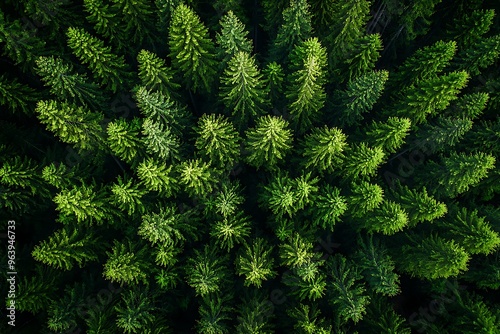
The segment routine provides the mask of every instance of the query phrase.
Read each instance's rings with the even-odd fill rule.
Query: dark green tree
[[[375,175],[378,168],[384,160],[385,156],[384,151],[379,146],[369,147],[366,143],[362,142],[362,143],[349,147],[345,154],[346,158],[343,165],[343,169],[344,175],[351,178],[355,178],[359,176],[371,176]]]
[[[384,199],[384,192],[382,188],[377,184],[370,183],[365,181],[360,182],[351,184],[351,190],[352,194],[347,198],[347,201],[350,214],[356,217],[361,217],[367,213],[374,210],[380,206]]]
[[[143,155],[143,151],[145,146],[140,137],[141,123],[141,119],[137,118],[134,118],[130,121],[121,118],[109,123],[107,127],[107,143],[113,154],[128,163],[134,165],[138,158]]]
[[[237,257],[235,261],[236,272],[239,276],[244,275],[245,279],[244,284],[245,286],[254,285],[259,288],[262,286],[262,282],[273,278],[277,273],[274,269],[274,261],[271,255],[273,249],[264,238],[257,238],[252,241],[251,245],[244,244],[240,254]]]
[[[496,35],[491,37],[481,39],[470,47],[459,52],[454,63],[454,67],[459,70],[464,70],[468,72],[472,75],[479,75],[482,71],[495,63],[500,56],[500,35]]]
[[[214,190],[218,180],[217,175],[219,173],[208,164],[199,159],[191,159],[182,162],[178,166],[179,180],[178,178],[179,184],[183,186],[186,192],[191,196],[206,196]]]
[[[222,65],[226,65],[234,55],[239,52],[243,52],[249,55],[252,53],[253,49],[252,41],[248,39],[248,32],[245,27],[245,26],[235,14],[230,10],[222,17],[219,23],[221,27],[220,33],[216,33],[217,53],[218,58],[222,61]]]
[[[465,13],[463,16],[455,18],[449,29],[447,29],[447,33],[450,39],[456,41],[460,48],[467,48],[475,44],[479,40],[490,30],[496,12],[492,9],[480,9]]]
[[[179,189],[178,181],[174,173],[173,167],[172,165],[168,166],[166,164],[157,161],[153,158],[148,158],[140,163],[137,168],[137,175],[147,190],[158,192],[161,197],[170,197],[177,193]]]
[[[116,322],[117,327],[121,329],[125,333],[129,334],[134,333],[144,333],[146,329],[156,321],[154,301],[148,288],[140,288],[136,289],[128,289],[122,293],[120,303],[114,306],[114,309],[117,315]]]
[[[348,148],[346,141],[347,137],[339,128],[329,128],[325,126],[321,128],[319,127],[313,129],[311,133],[306,134],[301,144],[302,148],[303,164],[305,168],[314,168],[314,170],[332,172],[336,169],[342,168],[341,167],[345,157],[343,152]]]
[[[319,188],[319,192],[314,198],[308,212],[311,214],[313,223],[317,226],[319,226],[324,229],[329,230],[333,232],[335,224],[341,220],[341,218],[348,208],[346,198],[340,194],[340,189],[327,184],[324,186]]]
[[[161,59],[155,53],[142,49],[137,56],[138,64],[138,74],[142,84],[148,91],[158,91],[168,98],[177,97],[176,91],[180,88],[179,84],[175,82],[173,72],[166,64],[165,60]]]
[[[408,135],[411,128],[411,121],[407,118],[390,117],[384,122],[379,122],[375,121],[371,123],[365,131],[367,137],[370,144],[381,147],[385,153],[394,153],[405,143],[405,139]]]
[[[30,87],[19,82],[17,79],[9,80],[6,75],[0,75],[0,105],[1,105],[13,112],[21,111],[26,114],[32,114],[35,106],[35,102],[37,101],[39,97],[37,92]]]
[[[134,243],[127,239],[122,242],[120,242],[115,239],[114,244],[110,252],[106,252],[108,257],[104,265],[103,272],[103,277],[112,282],[117,282],[123,285],[136,285],[141,282],[145,284],[148,282],[148,276],[151,270],[151,265],[147,262],[148,256],[147,248],[141,246],[137,243]]]

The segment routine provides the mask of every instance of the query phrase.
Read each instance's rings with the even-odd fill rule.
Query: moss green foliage
[[[15,296],[4,294],[6,307],[15,302],[15,329],[20,333],[162,334],[171,333],[227,334],[274,333],[323,334],[500,333],[500,208],[500,117],[500,27],[496,0],[80,0],[0,0],[0,254],[5,272],[17,272]],[[0,323],[0,333],[11,333],[10,317]],[[9,281],[2,279],[1,291],[13,291]]]

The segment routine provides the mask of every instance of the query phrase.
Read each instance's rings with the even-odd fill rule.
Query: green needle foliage
[[[302,155],[304,158],[304,167],[316,170],[323,171],[332,172],[336,169],[340,168],[345,157],[343,153],[347,148],[346,136],[340,129],[323,127],[324,128],[315,128],[312,133],[305,135],[305,139],[302,143],[303,150]]]
[[[341,217],[348,209],[346,198],[340,194],[340,190],[328,184],[323,187],[320,187],[319,192],[314,198],[313,203],[310,208],[309,211],[313,218],[313,223],[316,225],[333,232],[335,224],[341,221]]]
[[[150,271],[150,266],[146,261],[146,248],[142,247],[138,249],[130,240],[126,240],[123,242],[119,242],[115,240],[115,242],[110,252],[106,252],[108,257],[103,270],[103,277],[112,282],[116,282],[122,285],[128,284],[133,285],[139,284],[141,282],[145,284],[147,283],[148,274]]]
[[[179,184],[183,185],[185,190],[192,196],[206,196],[211,193],[216,185],[217,179],[216,177],[217,171],[211,168],[210,165],[198,159],[190,159],[192,160],[187,160],[178,165],[179,180]]]
[[[181,86],[173,81],[174,74],[170,68],[168,68],[164,60],[160,58],[155,54],[146,50],[141,50],[137,56],[138,66],[138,75],[142,84],[146,89],[160,92],[165,96],[170,98],[175,95],[176,90]]]
[[[253,240],[251,246],[245,244],[241,255],[237,257],[235,262],[237,275],[245,275],[245,280],[244,282],[245,286],[254,285],[257,287],[261,287],[263,281],[267,280],[275,276],[277,274],[273,269],[274,262],[271,256],[272,248],[268,244],[265,239],[259,238]]]
[[[7,107],[13,112],[17,112],[19,110],[27,114],[31,114],[33,111],[33,106],[37,99],[37,94],[33,89],[26,85],[22,84],[16,80],[10,80],[3,74],[0,78],[0,105]]]
[[[217,51],[217,55],[220,60],[222,60],[222,64],[227,64],[232,57],[238,52],[242,52],[250,55],[253,49],[251,40],[248,39],[248,33],[246,30],[245,26],[235,14],[230,9],[220,20],[221,32],[216,32]]]
[[[195,92],[200,91],[207,92],[211,91],[212,82],[216,73],[215,48],[213,41],[209,38],[207,29],[200,20],[198,16],[191,8],[182,3],[177,6],[172,14],[172,18],[170,22],[168,43],[173,67],[177,74],[183,77],[183,81],[187,87]]]
[[[249,217],[240,212],[236,213],[236,214],[221,218],[213,224],[210,231],[210,235],[215,238],[215,244],[221,248],[229,252],[238,244],[244,243],[246,238],[249,237],[251,230],[251,221]]]

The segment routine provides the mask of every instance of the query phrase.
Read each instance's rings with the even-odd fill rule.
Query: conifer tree
[[[232,318],[230,313],[231,309],[227,304],[229,298],[220,296],[219,294],[211,294],[203,297],[202,302],[199,308],[200,318],[196,324],[196,329],[198,334],[207,333],[215,333],[226,334],[230,333],[230,329],[228,323]]]
[[[440,197],[448,197],[453,198],[463,193],[483,179],[488,175],[489,170],[493,169],[495,165],[495,157],[481,152],[470,154],[452,152],[449,156],[442,158],[440,164],[433,161],[429,162],[426,167],[421,171],[426,174],[421,174],[417,179],[423,184],[431,187],[433,193]]]
[[[241,213],[239,206],[243,204],[245,199],[242,193],[242,188],[238,181],[235,182],[223,180],[220,185],[220,190],[208,197],[203,199],[204,209],[204,214],[208,217],[213,217],[217,218],[221,217],[228,218],[234,217]]]
[[[196,92],[200,90],[206,92],[210,92],[213,79],[216,73],[215,48],[213,41],[209,37],[207,28],[203,24],[197,14],[189,7],[181,3],[174,10],[170,24],[169,31],[169,38],[170,56],[174,70],[183,77],[184,82],[188,88]]]
[[[346,198],[340,194],[340,189],[327,184],[325,186],[319,188],[319,193],[314,198],[314,200],[308,212],[311,214],[313,223],[316,225],[333,232],[334,226],[337,222],[341,221],[341,216],[346,212],[348,207]]]
[[[456,41],[458,46],[461,48],[467,48],[475,44],[485,34],[490,30],[496,12],[492,9],[479,9],[466,13],[461,17],[455,18],[451,27],[447,29],[447,33],[450,39]]]
[[[42,310],[47,310],[52,302],[57,298],[57,287],[60,282],[60,277],[55,271],[47,269],[47,267],[35,263],[34,274],[29,276],[28,275],[24,276],[19,280],[16,291],[15,306],[17,311],[26,312],[37,313]]]
[[[130,37],[129,33],[125,34],[121,26],[122,24],[120,17],[113,8],[111,4],[105,3],[101,0],[84,0],[83,3],[85,12],[89,14],[85,18],[93,24],[96,32],[106,38],[111,40],[117,49],[120,50],[127,48],[127,41]]]
[[[173,165],[168,166],[163,163],[156,161],[152,158],[149,158],[142,161],[137,168],[137,175],[143,185],[149,190],[158,192],[160,196],[166,197],[170,197],[175,194],[176,194],[179,189],[178,182],[174,174]]]
[[[50,330],[59,332],[70,331],[77,328],[77,315],[79,311],[79,306],[85,302],[85,297],[87,293],[85,285],[78,283],[64,289],[64,294],[61,299],[53,301],[48,310],[48,317],[47,326]]]
[[[245,238],[249,237],[251,230],[251,218],[239,211],[238,213],[219,219],[211,226],[210,235],[215,239],[215,243],[218,247],[227,251],[228,252],[237,245],[245,242]]]
[[[152,52],[142,49],[137,56],[138,64],[138,73],[142,86],[149,91],[158,91],[168,98],[171,98],[177,95],[176,90],[180,88],[180,85],[174,81],[174,72],[167,66],[165,61]]]
[[[295,231],[292,236],[286,240],[287,241],[279,246],[279,253],[281,260],[281,264],[287,266],[291,268],[298,268],[308,263],[312,260],[317,259],[317,257],[313,250],[313,244],[308,240]]]
[[[120,209],[120,211],[124,212],[126,211],[129,216],[133,215],[136,212],[140,213],[144,213],[145,209],[146,209],[143,203],[142,198],[147,192],[147,190],[143,189],[139,183],[130,178],[118,176],[117,181],[111,185],[111,202]]]
[[[42,177],[44,180],[46,182],[59,190],[72,187],[72,185],[77,184],[82,181],[77,175],[79,171],[75,168],[68,168],[65,164],[52,162],[50,165],[45,166],[42,172]]]
[[[479,75],[482,71],[495,63],[500,56],[500,35],[496,35],[491,37],[481,39],[470,47],[459,52],[454,63],[454,67],[459,70],[464,70],[468,72],[472,75]]]
[[[263,70],[264,80],[266,84],[266,90],[269,94],[269,96],[271,103],[275,108],[279,110],[282,105],[283,95],[284,74],[283,67],[279,64],[275,62],[269,62]]]
[[[292,147],[292,132],[288,127],[288,122],[280,117],[275,117],[267,115],[261,117],[256,120],[256,127],[246,130],[245,148],[250,152],[246,157],[246,162],[257,168],[264,167],[271,169],[275,168],[278,163],[283,160]]]
[[[467,145],[468,143],[468,147],[477,147],[489,152],[497,156],[500,151],[500,145],[498,145],[499,132],[500,128],[500,120],[497,119],[496,121],[480,121],[479,124],[475,124],[475,126],[471,132],[469,137],[466,143],[463,144]]]
[[[220,291],[223,287],[223,285],[227,279],[228,270],[226,266],[228,259],[227,255],[222,256],[215,251],[212,246],[205,245],[201,251],[194,250],[194,256],[188,258],[185,269],[186,271],[186,280],[188,284],[195,289],[196,295],[206,296],[206,295]]]
[[[373,71],[349,81],[346,90],[339,92],[336,115],[337,117],[336,122],[343,126],[346,125],[352,126],[360,121],[365,117],[363,115],[371,110],[383,92],[385,84],[388,78],[388,71],[384,70],[379,71]]]
[[[312,32],[311,17],[308,4],[306,0],[290,0],[289,5],[282,13],[282,23],[278,29],[277,35],[270,48],[270,56],[273,61],[281,61],[287,57],[294,47],[307,39],[311,37]]]
[[[426,80],[422,80],[416,85],[409,88],[392,109],[395,116],[407,117],[411,119],[412,124],[416,124],[423,123],[428,115],[434,115],[438,112],[444,110],[452,101],[457,99],[457,95],[467,84],[469,77],[468,72],[462,71],[460,72],[454,72]]]
[[[116,16],[120,17],[122,22],[120,26],[120,33],[123,33],[128,36],[131,36],[131,41],[137,45],[140,45],[145,40],[150,43],[154,43],[153,26],[152,22],[154,10],[148,0],[137,0],[133,1],[125,0],[112,0],[113,3],[112,8]]]
[[[362,225],[370,233],[377,232],[386,235],[392,235],[404,229],[408,224],[408,215],[402,207],[397,203],[387,200],[382,202],[380,206],[373,210],[371,214],[363,220]]]
[[[269,184],[263,187],[263,190],[259,199],[261,205],[271,210],[273,214],[280,218],[286,214],[291,218],[300,208],[298,194],[295,188],[295,185],[292,179],[287,175],[276,175]]]
[[[274,326],[273,322],[274,318],[273,311],[273,304],[269,302],[269,296],[258,290],[250,290],[252,291],[242,296],[239,306],[236,310],[238,315],[237,320],[238,323],[235,328],[237,333],[261,333],[270,334],[274,332],[273,328]]]
[[[500,237],[498,233],[492,229],[491,224],[487,221],[485,221],[485,217],[480,217],[477,210],[469,210],[463,206],[461,209],[455,208],[446,218],[441,226],[447,229],[447,233],[458,243],[466,249],[469,254],[483,254],[488,255],[497,250],[500,243]]]
[[[370,297],[365,294],[365,287],[360,281],[362,277],[350,260],[339,254],[335,254],[327,260],[328,284],[328,290],[332,297],[328,300],[336,308],[338,318],[342,323],[351,320],[356,323],[362,319],[366,312],[366,308],[369,303]]]
[[[447,205],[445,203],[437,201],[433,196],[429,196],[425,187],[421,190],[411,189],[407,186],[399,184],[395,188],[392,193],[396,200],[405,210],[408,214],[409,220],[409,226],[413,227],[417,224],[426,221],[431,222],[435,219],[443,217],[448,211]]]
[[[97,256],[102,248],[102,244],[100,238],[92,233],[87,233],[84,235],[74,228],[64,228],[57,231],[46,240],[43,241],[32,250],[32,255],[35,260],[62,270],[71,270],[76,264],[81,268],[88,262],[98,260]]]
[[[283,11],[288,8],[290,4],[290,0],[277,0],[272,2],[264,1],[260,4],[262,8],[264,18],[264,22],[262,24],[263,29],[271,35],[269,36],[275,37],[278,29],[283,20]]]
[[[458,331],[464,333],[473,333],[482,332],[486,333],[490,332],[493,333],[500,330],[500,319],[498,311],[487,305],[480,296],[475,294],[465,293],[462,297],[460,294],[457,301],[454,305],[458,312],[454,313],[459,315],[454,317],[454,321],[450,323],[449,331]]]
[[[329,128],[325,126],[321,128],[314,128],[311,133],[305,135],[304,140],[302,143],[302,156],[305,158],[303,163],[306,168],[314,168],[315,170],[332,172],[336,169],[340,168],[345,157],[343,153],[347,148],[347,144],[346,141],[347,137],[339,128]]]
[[[152,155],[158,156],[160,159],[173,161],[180,160],[180,147],[181,145],[180,140],[168,125],[163,126],[163,123],[155,121],[150,118],[146,118],[142,124],[142,134],[145,136],[142,138],[142,143],[146,148],[147,152]]]
[[[236,273],[239,275],[245,275],[244,286],[254,285],[259,288],[262,286],[262,282],[267,280],[276,275],[276,271],[273,270],[274,261],[271,255],[273,248],[262,238],[255,238],[252,243],[251,246],[244,244],[241,254],[237,256],[235,261],[236,269]]]
[[[141,246],[126,239],[124,242],[120,242],[115,239],[114,244],[110,252],[106,252],[108,259],[104,265],[103,274],[104,278],[112,282],[117,282],[122,285],[127,284],[134,285],[139,284],[139,282],[146,284],[148,280],[148,275],[151,269],[150,264],[146,262],[148,257],[147,252],[147,248]]]
[[[399,275],[393,270],[395,269],[394,262],[388,254],[387,250],[383,244],[381,244],[379,239],[375,239],[372,235],[365,239],[359,237],[357,243],[359,247],[353,257],[356,262],[359,266],[362,274],[370,287],[372,289],[377,293],[387,296],[395,296],[400,292],[399,281]]]
[[[304,334],[311,334],[315,333],[320,334],[326,334],[332,332],[332,328],[324,318],[320,318],[321,313],[319,309],[315,303],[311,306],[302,303],[297,306],[287,311],[290,317],[294,319],[294,327],[295,333]]]
[[[117,315],[116,322],[117,327],[121,329],[125,333],[129,334],[132,333],[145,332],[146,328],[151,325],[156,321],[156,317],[154,314],[156,308],[149,292],[148,288],[141,288],[137,289],[128,289],[121,294],[121,302],[113,307]]]
[[[231,113],[234,122],[240,130],[246,127],[248,123],[264,113],[262,108],[267,104],[267,93],[265,90],[265,85],[260,72],[255,63],[255,59],[246,52],[238,51],[234,55],[229,61],[228,65],[221,78],[220,98]]]
[[[361,217],[368,212],[378,208],[383,201],[384,197],[384,192],[382,188],[377,184],[370,183],[366,181],[361,181],[361,182],[351,184],[351,189],[352,194],[348,198],[348,207],[351,214],[355,217]]]
[[[42,101],[38,102],[35,111],[41,123],[46,125],[47,129],[55,133],[63,142],[74,145],[74,147],[82,150],[95,148],[99,149],[104,147],[104,132],[100,124],[103,119],[103,115],[101,113],[89,111],[88,109],[63,102],[58,102],[54,100]]]
[[[134,162],[143,154],[144,144],[140,139],[141,119],[137,118],[133,118],[130,122],[124,119],[118,119],[109,123],[107,127],[107,142],[112,152],[118,157],[128,163],[134,165]]]
[[[418,146],[424,149],[426,153],[431,154],[442,151],[448,148],[456,145],[473,126],[473,121],[467,118],[457,119],[446,117],[439,117],[436,121],[434,126],[428,123],[422,126],[421,130],[416,135],[416,141]]]
[[[408,136],[411,126],[411,121],[407,118],[389,117],[386,122],[377,122],[375,121],[371,123],[366,131],[366,135],[369,143],[380,147],[387,153],[394,153],[405,143],[404,139]]]
[[[217,177],[217,171],[213,169],[210,165],[204,162],[200,159],[191,159],[181,162],[178,166],[179,180],[179,184],[184,186],[185,191],[191,196],[206,196],[211,193],[214,189],[218,180]]]
[[[385,157],[384,151],[378,146],[370,147],[365,143],[363,142],[359,144],[351,146],[346,152],[346,154],[349,158],[344,161],[344,166],[343,170],[346,176],[353,178],[360,176],[371,176],[375,174],[377,169],[383,161]]]
[[[112,53],[110,47],[105,46],[103,41],[91,35],[83,29],[70,27],[67,31],[68,46],[70,47],[74,54],[83,64],[87,65],[97,79],[101,79],[101,84],[106,85],[112,92],[116,93],[118,89],[126,85],[126,81],[130,75],[127,71],[128,67],[123,56],[118,56]]]
[[[326,49],[322,46],[317,38],[310,38],[297,45],[293,50],[290,56],[291,60],[291,66],[295,71],[291,76],[291,78],[286,96],[289,101],[289,108],[291,116],[291,122],[295,130],[299,133],[304,133],[311,125],[319,120],[320,112],[324,105],[326,97],[324,86],[326,82],[326,70],[327,62]]]
[[[252,41],[248,39],[248,32],[243,24],[238,17],[234,14],[232,10],[230,10],[220,19],[221,33],[216,33],[217,51],[218,59],[222,61],[222,65],[227,64],[232,57],[239,52],[243,52],[249,55],[252,53],[253,49]]]
[[[48,191],[40,175],[35,161],[26,157],[15,156],[15,157],[5,160],[2,164],[0,170],[0,184],[22,188],[28,190],[32,194],[48,195]]]
[[[453,116],[457,118],[463,118],[474,119],[481,115],[488,103],[490,97],[488,93],[481,92],[477,93],[464,94],[454,101],[453,105],[448,108],[449,113],[446,113],[447,116]]]
[[[430,280],[440,278],[454,277],[467,270],[470,256],[463,247],[459,245],[453,240],[447,240],[437,235],[431,235],[427,237],[420,237],[416,240],[411,238],[412,245],[404,245],[401,250],[400,259],[398,259],[399,265],[402,270],[408,273],[413,277],[417,277]]]
[[[374,334],[382,332],[397,334],[411,334],[411,330],[407,324],[407,320],[402,317],[399,313],[395,312],[392,305],[383,297],[378,297],[376,296],[370,300],[370,305],[368,306],[366,315],[363,320],[363,332]]]
[[[352,80],[373,70],[374,70],[375,64],[380,56],[380,52],[382,49],[382,42],[380,34],[369,34],[358,39],[354,44],[348,58],[345,61],[346,74],[341,77]]]
[[[326,279],[326,275],[320,272],[319,263],[316,258],[315,261],[310,261],[299,267],[285,273],[282,280],[284,284],[291,287],[292,291],[292,295],[296,296],[301,302],[307,299],[314,301],[321,298],[325,295],[326,285],[327,287]]]
[[[409,41],[413,41],[417,36],[426,34],[431,23],[430,17],[435,11],[435,6],[441,2],[441,0],[416,0],[402,12],[398,23],[401,24],[401,30],[404,30],[404,42],[408,43]]]
[[[310,173],[303,173],[298,177],[293,180],[294,186],[296,190],[297,200],[297,204],[299,209],[303,209],[310,204],[312,204],[316,194],[319,188],[317,185],[320,179],[316,177],[312,178]]]
[[[33,111],[35,103],[38,99],[38,95],[35,90],[30,87],[19,82],[17,79],[9,80],[6,75],[0,75],[0,105],[1,105],[9,109],[14,113],[19,110],[26,114],[31,114]]]

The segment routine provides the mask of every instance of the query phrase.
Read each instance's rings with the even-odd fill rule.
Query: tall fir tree
[[[0,75],[0,104],[14,113],[20,111],[26,114],[32,114],[34,109],[35,103],[39,98],[39,94],[32,88],[26,85],[21,83],[16,79],[9,80],[6,75]]]
[[[222,17],[219,23],[221,27],[220,33],[216,33],[217,51],[218,59],[222,61],[221,65],[226,65],[235,54],[239,52],[243,52],[250,55],[252,53],[253,49],[252,41],[248,39],[248,32],[245,27],[245,26],[235,14],[230,10]]]
[[[271,255],[273,248],[267,243],[265,239],[259,238],[253,240],[252,245],[244,244],[242,252],[235,260],[236,272],[239,275],[244,275],[245,277],[244,286],[254,285],[259,288],[262,286],[262,282],[272,278],[277,274],[273,267],[274,263],[273,259]]]
[[[177,97],[177,91],[181,86],[175,82],[173,72],[166,64],[165,60],[161,59],[155,53],[142,49],[137,56],[138,64],[138,74],[143,87],[150,91],[159,91],[165,96],[169,98]]]

